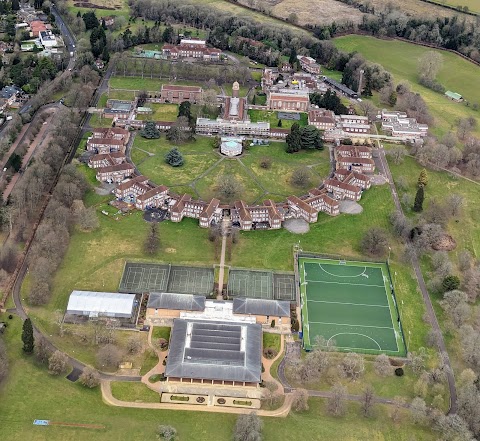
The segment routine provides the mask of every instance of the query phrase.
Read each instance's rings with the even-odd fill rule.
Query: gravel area
[[[285,228],[289,231],[296,234],[303,234],[308,232],[310,228],[308,223],[302,219],[288,219],[290,220],[286,220],[283,224],[284,228]]]
[[[339,207],[341,213],[352,214],[358,214],[362,213],[363,209],[361,205],[356,202],[352,201],[347,201],[345,200],[340,202]]]

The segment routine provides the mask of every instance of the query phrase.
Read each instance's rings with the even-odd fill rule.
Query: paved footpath
[[[101,385],[101,389],[103,401],[111,406],[133,408],[167,410],[183,410],[206,412],[240,414],[248,414],[252,412],[252,409],[242,408],[237,408],[216,406],[162,403],[127,402],[116,399],[112,394],[110,381],[102,380]],[[292,395],[289,394],[285,396],[284,404],[278,409],[272,411],[260,410],[255,411],[257,415],[267,417],[287,417],[290,411],[292,402]]]

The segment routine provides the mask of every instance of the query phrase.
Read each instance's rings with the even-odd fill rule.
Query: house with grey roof
[[[199,383],[209,385],[223,385],[243,387],[257,387],[261,381],[262,331],[261,325],[249,323],[184,319],[176,318],[174,324],[170,339],[169,353],[166,366],[165,375],[168,383]]]

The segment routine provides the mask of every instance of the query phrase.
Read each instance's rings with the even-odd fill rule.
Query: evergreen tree
[[[34,340],[33,327],[30,318],[28,318],[23,322],[22,336],[21,336],[23,344],[23,351],[27,353],[32,353],[34,349]]]
[[[413,209],[415,212],[419,212],[423,211],[424,193],[424,187],[420,186],[417,191],[415,198]]]
[[[84,13],[82,17],[85,24],[86,30],[95,29],[93,28],[98,28],[100,24],[96,16],[94,11],[90,11],[85,13]]]
[[[140,135],[145,138],[150,139],[156,139],[160,138],[160,131],[157,129],[156,124],[154,121],[147,121],[146,120],[144,129],[140,132]]]
[[[256,103],[256,94],[254,94],[252,101],[252,105],[255,105]]]
[[[174,34],[174,30],[172,26],[167,26],[164,31],[162,37],[163,41],[168,43],[172,43],[173,42]]]
[[[291,64],[293,68],[294,66],[297,61],[297,53],[295,48],[293,46],[290,51],[289,64]]]
[[[398,96],[396,91],[394,90],[393,90],[390,95],[388,99],[388,102],[391,107],[394,107],[396,105]]]
[[[321,137],[319,130],[315,127],[310,125],[300,128],[301,149],[313,149],[318,148],[318,143],[320,135]],[[322,148],[324,144],[320,144]]]
[[[282,127],[282,121],[283,120],[279,119],[277,125],[277,127]]]
[[[214,149],[219,149],[221,145],[221,138],[219,136],[215,136],[213,140],[213,144],[212,144]]]
[[[19,0],[12,0],[12,11],[16,11],[20,10],[20,7]]]
[[[420,187],[424,187],[427,185],[428,181],[428,177],[426,169],[422,169],[418,179],[418,186]]]
[[[449,275],[444,278],[442,282],[442,286],[445,292],[456,290],[459,288],[460,284],[460,280],[458,276],[454,275]]]
[[[188,101],[183,101],[179,106],[178,117],[182,117],[183,116],[187,118],[190,124],[193,119],[191,112],[191,103]]]
[[[175,146],[166,154],[165,159],[166,163],[172,166],[173,167],[178,167],[183,165],[184,164],[184,160],[182,155]]]
[[[298,123],[294,123],[291,128],[290,132],[291,133],[287,135],[286,139],[287,147],[286,152],[289,153],[299,152],[302,146],[301,141],[300,127]]]

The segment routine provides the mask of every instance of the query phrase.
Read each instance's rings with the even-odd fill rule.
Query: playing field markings
[[[390,329],[394,330],[394,328],[392,327],[385,327],[368,325],[350,324],[333,323],[327,322],[323,322],[309,321],[310,324],[317,324],[332,325],[341,326],[360,327],[372,328],[381,329]]]
[[[361,306],[372,307],[389,308],[389,306],[387,305],[364,304],[359,303],[339,302],[329,301],[319,300],[315,300],[309,299],[311,300],[307,300],[307,302],[320,303],[336,304],[345,305]]]
[[[345,276],[333,274],[323,268],[322,264],[318,264],[321,269],[326,273],[333,277],[351,278],[355,277],[359,277],[363,275],[367,271],[367,267],[364,267],[364,268],[363,272],[356,275],[343,275]]]
[[[380,350],[382,350],[382,348],[378,342],[374,339],[371,337],[364,334],[358,333],[337,333],[329,338],[327,341],[327,345],[328,347],[328,343],[337,336],[340,335],[357,335],[365,337],[368,339],[369,339],[375,343],[377,345]],[[341,347],[343,349],[345,348],[340,346],[338,347]]]
[[[313,280],[312,280],[306,280],[307,283],[319,283],[334,284],[345,285],[358,286],[375,287],[379,287],[384,288],[384,285],[371,285],[359,283],[338,282],[331,281]]]

